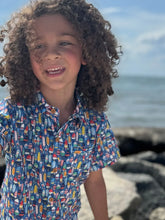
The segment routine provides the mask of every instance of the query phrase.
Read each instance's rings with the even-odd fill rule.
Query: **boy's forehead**
[[[62,36],[69,36],[75,38],[79,37],[78,36],[78,34],[73,24],[64,17],[63,15],[59,14],[55,14],[51,15],[43,15],[33,20],[32,25],[32,29],[35,34],[39,38],[41,38],[43,34],[47,34],[49,33],[56,34]]]
[[[40,28],[45,27],[43,28],[48,27],[49,29],[50,25],[52,29],[55,27],[61,28],[64,27],[68,29],[73,29],[73,24],[69,21],[68,20],[66,17],[60,14],[56,14],[48,15],[46,14],[34,19],[33,21],[33,25],[38,26],[40,26]]]

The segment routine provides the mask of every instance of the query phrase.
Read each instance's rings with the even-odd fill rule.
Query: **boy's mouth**
[[[55,67],[51,68],[48,68],[46,71],[47,74],[52,75],[57,75],[62,73],[66,70],[65,69],[64,67]]]

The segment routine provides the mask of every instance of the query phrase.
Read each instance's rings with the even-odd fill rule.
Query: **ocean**
[[[165,77],[148,77],[142,76],[144,77],[138,76],[121,76],[118,78],[113,80],[114,95],[109,98],[109,102],[107,106],[107,111],[106,113],[111,124],[112,128],[125,127],[152,127],[165,128]],[[6,88],[0,88],[0,100],[9,94]]]
[[[108,107],[107,115],[110,120],[112,127],[152,127],[165,128],[165,77],[161,77],[129,76],[123,76],[113,80],[114,90],[114,96],[110,97],[110,101]]]

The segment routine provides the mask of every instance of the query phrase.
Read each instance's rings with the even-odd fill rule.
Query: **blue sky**
[[[111,22],[112,27],[112,31],[116,36],[119,42],[122,46],[124,54],[121,58],[121,61],[118,68],[120,75],[130,74],[129,75],[165,76],[165,0],[98,0],[87,0],[94,4],[101,12],[105,18]],[[13,12],[28,2],[28,0],[0,0],[0,25],[4,24]]]

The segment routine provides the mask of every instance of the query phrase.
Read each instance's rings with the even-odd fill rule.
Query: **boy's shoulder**
[[[3,99],[0,101],[0,119],[1,123],[2,121],[7,119],[7,120],[11,118],[11,113],[10,108],[12,111],[11,105],[10,98],[8,97]]]
[[[7,111],[8,107],[9,109],[11,105],[10,97],[7,97],[3,99],[0,101],[0,112]]]
[[[100,112],[94,109],[90,108],[87,107],[86,102],[85,104],[82,100],[82,97],[77,93],[76,92],[77,98],[77,100],[78,102],[76,110],[80,118],[81,116],[82,118],[86,123],[87,121],[87,124],[93,125],[97,125],[102,123],[103,122],[107,121],[107,117],[105,113],[105,112],[102,111]]]
[[[11,99],[10,97],[7,97],[3,99],[0,101],[0,112],[1,116],[3,115],[7,116],[6,115],[14,116],[14,112],[18,111],[17,110],[17,108],[19,108],[23,107],[22,105],[18,103],[16,104],[12,104]]]
[[[105,112],[97,112],[99,111],[89,109],[85,109],[84,113],[85,117],[86,120],[91,124],[97,124],[95,125],[101,124],[107,121],[108,120],[106,115]]]

